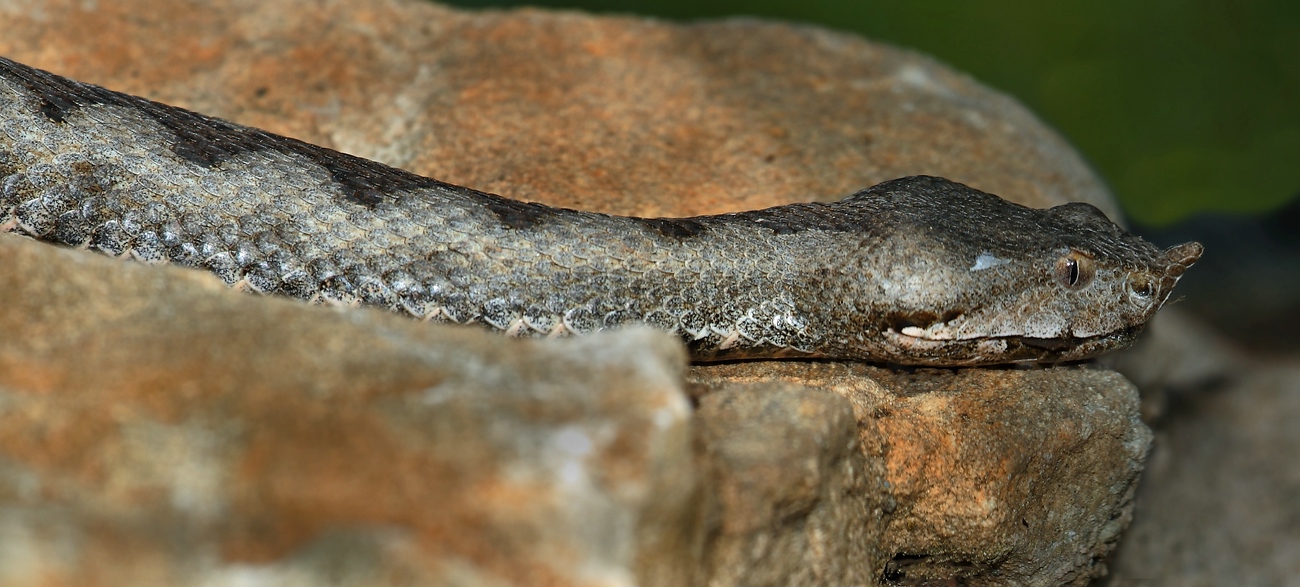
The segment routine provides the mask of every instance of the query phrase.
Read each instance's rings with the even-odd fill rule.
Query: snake
[[[545,206],[454,185],[320,146],[81,82],[0,57],[0,231],[126,259],[206,270],[239,290],[286,296],[318,304],[377,307],[422,320],[475,325],[519,337],[566,337],[644,323],[681,337],[693,361],[818,358],[910,366],[956,367],[1083,360],[1131,344],[1204,249],[1195,241],[1162,249],[1124,230],[1091,204],[1069,203],[1045,209],[1029,208],[939,176],[912,176],[886,181],[834,202],[799,202],[758,210],[680,218],[640,218]]]

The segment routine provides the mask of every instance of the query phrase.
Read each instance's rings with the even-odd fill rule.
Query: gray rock
[[[1109,586],[1187,586],[1238,585],[1242,587],[1296,585],[1300,577],[1300,517],[1300,427],[1294,425],[1300,413],[1300,362],[1295,359],[1253,365],[1234,374],[1211,392],[1178,396],[1157,435],[1157,444],[1137,498],[1137,520],[1120,545]]]
[[[850,403],[835,394],[790,383],[770,382],[726,384],[701,399],[697,414],[719,512],[707,546],[706,573],[712,585],[869,585],[879,576],[884,524],[893,508],[882,459],[869,459],[859,448],[856,420]]]

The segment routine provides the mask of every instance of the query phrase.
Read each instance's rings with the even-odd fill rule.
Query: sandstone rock
[[[859,448],[851,403],[832,393],[792,383],[773,382],[718,385],[717,379],[708,382],[718,390],[703,396],[697,415],[716,486],[713,492],[720,505],[719,520],[707,548],[707,577],[716,585],[869,585],[880,575],[879,563],[887,558],[882,546],[884,523],[894,507],[881,458],[868,459]]]
[[[0,491],[0,584],[226,584],[243,577],[268,583],[355,584],[335,577],[340,571],[362,584],[384,584],[405,576],[420,584],[631,584],[682,585],[690,582],[699,486],[692,448],[689,404],[679,385],[685,355],[669,336],[645,329],[554,344],[502,340],[485,332],[421,324],[367,310],[344,312],[240,294],[197,272],[130,264],[0,234],[0,264],[11,277],[0,298]]]
[[[0,551],[0,584],[165,583],[302,582],[312,584],[887,584],[951,580],[974,584],[1081,584],[1105,570],[1100,561],[1129,517],[1128,499],[1148,441],[1131,386],[1111,372],[1073,369],[898,373],[869,367],[815,362],[757,363],[695,368],[690,376],[698,411],[682,409],[679,350],[646,332],[565,344],[523,343],[362,312],[342,313],[233,294],[189,273],[132,266],[4,237],[0,241],[7,281],[0,282],[0,390]],[[943,175],[1033,206],[1086,200],[1116,214],[1103,186],[1070,147],[1015,103],[919,55],[820,29],[744,20],[682,25],[541,11],[465,12],[408,0],[337,3],[237,0],[188,4],[157,0],[102,2],[0,0],[0,54],[60,73],[287,134],[476,188],[553,204],[643,215],[690,215],[838,197],[885,179],[916,173]]]
[[[0,54],[38,67],[306,140],[456,183],[520,199],[623,214],[690,215],[766,207],[795,201],[833,200],[882,181],[910,174],[940,175],[1033,206],[1047,206],[1074,200],[1091,202],[1118,216],[1106,189],[1073,149],[1016,102],[917,54],[827,30],[743,19],[675,26],[651,20],[532,10],[468,12],[412,0],[319,3],[302,0],[237,0],[183,4],[170,0],[100,2],[3,0],[0,4]]]
[[[885,518],[875,576],[890,584],[926,584],[953,580],[966,585],[1085,585],[1091,578],[1095,565],[1115,544],[1131,516],[1132,497],[1151,436],[1137,416],[1137,391],[1118,374],[1103,370],[1069,367],[1045,370],[921,370],[897,372],[864,365],[786,363],[769,366],[767,377],[842,396],[853,406],[861,447],[872,463],[882,461],[885,496],[875,496],[869,504]],[[733,390],[754,378],[745,365],[694,366],[691,379],[698,386]],[[788,442],[782,438],[772,440],[773,450]],[[788,525],[796,529],[804,521],[796,519]],[[868,468],[871,478],[882,473]]]

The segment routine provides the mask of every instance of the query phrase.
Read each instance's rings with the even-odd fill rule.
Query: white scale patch
[[[905,336],[929,340],[952,340],[956,338],[956,334],[947,323],[937,323],[931,325],[924,329],[914,326],[903,327],[899,332]]]
[[[977,256],[974,263],[968,271],[975,272],[1010,263],[1010,259],[1005,259],[997,257],[986,251]]]

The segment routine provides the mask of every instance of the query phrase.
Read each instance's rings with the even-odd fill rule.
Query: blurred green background
[[[815,23],[920,50],[1015,96],[1066,135],[1106,178],[1133,219],[1148,225],[1164,224],[1203,210],[1259,211],[1276,207],[1300,192],[1300,0],[1059,0],[886,0],[815,2],[712,0],[540,0],[524,3],[501,0],[453,0],[449,3],[466,7],[542,6],[687,19],[745,15]]]

